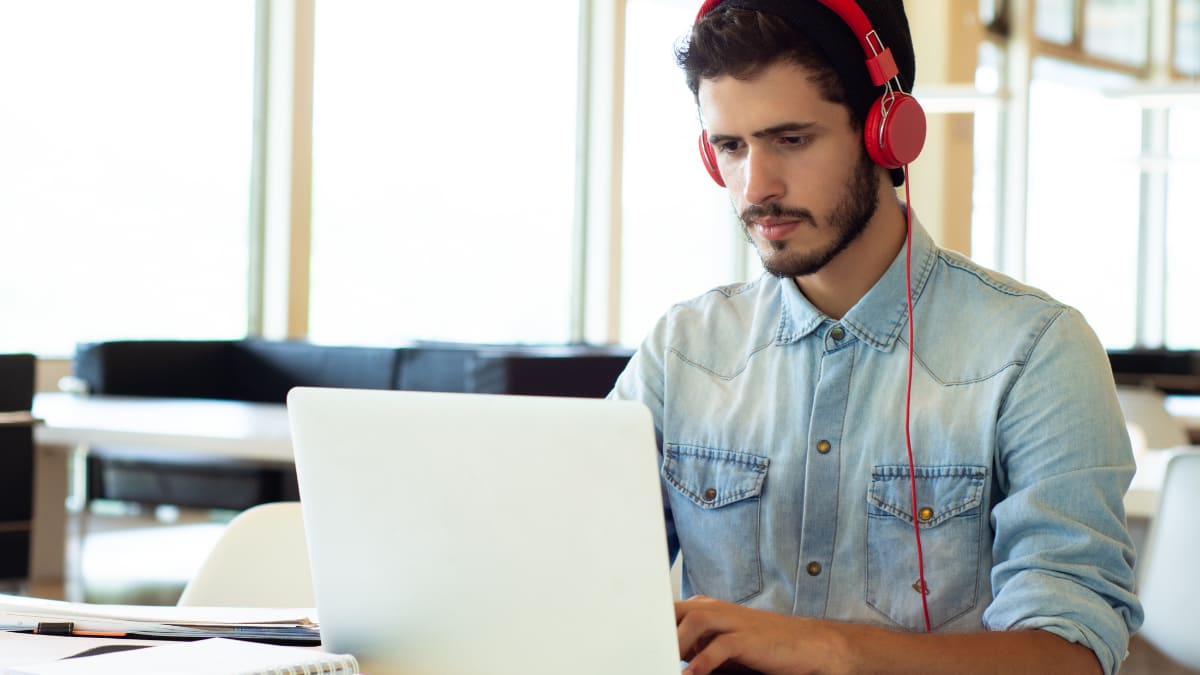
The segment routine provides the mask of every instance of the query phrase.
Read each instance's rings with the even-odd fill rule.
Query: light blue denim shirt
[[[824,315],[809,303],[792,281],[765,274],[753,282],[723,287],[671,308],[652,330],[609,396],[641,401],[650,407],[658,433],[670,554],[683,553],[684,597],[698,593],[762,609],[923,631],[904,421],[908,350],[904,250],[879,281],[839,322]],[[912,278],[916,323],[911,429],[929,613],[936,632],[1043,628],[1094,650],[1107,673],[1115,672],[1143,615],[1133,589],[1133,546],[1127,531],[1122,500],[1135,467],[1106,354],[1080,313],[1042,293],[935,246],[925,230],[914,225]]]

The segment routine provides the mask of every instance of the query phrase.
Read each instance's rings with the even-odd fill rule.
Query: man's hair
[[[740,8],[720,7],[704,16],[693,28],[689,39],[675,49],[677,62],[685,72],[687,85],[694,95],[698,95],[700,81],[726,75],[739,79],[752,79],[768,66],[777,63],[791,63],[805,68],[824,99],[847,107],[853,127],[861,130],[865,119],[847,100],[845,87],[838,72],[823,51],[789,21],[774,15]]]

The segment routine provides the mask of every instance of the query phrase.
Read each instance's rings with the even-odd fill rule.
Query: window
[[[254,28],[254,4],[231,0],[197,3],[164,3],[153,0],[46,0],[0,4],[0,217],[0,318],[0,351],[30,350],[47,355],[70,355],[77,341],[121,337],[234,337],[246,332],[247,257]]]
[[[533,0],[518,5],[472,0],[454,5],[355,1],[322,4],[317,8],[314,63],[312,255],[310,337],[323,342],[394,343],[415,338],[484,342],[557,342],[567,340],[575,183],[575,155],[579,17],[576,2]]]
[[[1001,105],[998,97],[985,105],[979,105],[973,112],[973,166],[970,257],[980,264],[994,269],[998,267],[999,257],[998,247],[999,243],[997,215],[1000,211],[1002,151],[1001,143],[1002,132]],[[979,44],[975,80],[975,90],[995,95],[999,90],[1005,63],[1003,50],[992,42],[983,41]]]
[[[1193,77],[1200,77],[1200,0],[1175,0],[1174,67],[1182,75]]]
[[[1035,34],[1040,38],[1054,43],[1066,45],[1071,44],[1075,38],[1075,24],[1076,0],[1042,0],[1034,5],[1035,17]]]
[[[1041,48],[1060,46],[1082,58],[1091,58],[1136,69],[1142,69],[1147,65],[1150,28],[1150,0],[1040,0],[1032,5],[1034,13],[1034,35],[1044,43]]]
[[[760,271],[756,256],[748,265],[744,258],[754,255],[743,234],[725,190],[712,181],[703,167],[696,143],[702,128],[695,101],[674,58],[677,41],[687,36],[699,5],[692,0],[629,0],[626,12],[626,63],[639,65],[625,70],[621,326],[621,343],[636,346],[670,305],[699,295],[716,286],[739,281]]]
[[[1135,342],[1140,208],[1141,109],[1129,101],[1104,97],[1100,92],[1105,87],[1123,83],[1128,79],[1044,58],[1035,61],[1029,96],[1028,214],[1026,226],[1026,281],[1080,310],[1108,347],[1129,347]]]
[[[1136,67],[1146,66],[1149,32],[1150,9],[1148,0],[1087,0],[1085,4],[1083,46],[1085,53]]]
[[[1200,229],[1197,224],[1194,202],[1195,189],[1200,183],[1200,105],[1175,107],[1169,114],[1169,159],[1168,163],[1166,249],[1167,261],[1165,342],[1167,347],[1179,349],[1200,349],[1200,313],[1197,309],[1196,289],[1200,289],[1200,265],[1197,260],[1200,250]]]

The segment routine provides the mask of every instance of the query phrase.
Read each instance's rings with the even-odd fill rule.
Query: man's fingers
[[[739,625],[739,618],[744,610],[737,606],[708,599],[703,599],[696,602],[688,601],[681,612],[677,606],[677,616],[682,617],[678,620],[677,631],[680,654],[684,660],[708,648],[710,642],[723,634],[734,632]]]
[[[694,608],[718,602],[703,595],[695,595],[685,600],[675,602],[674,605],[677,625],[686,614]]]
[[[696,654],[689,660],[689,664],[682,675],[707,675],[727,662],[736,658],[738,654],[738,639],[731,634],[725,633],[713,638]]]
[[[715,617],[713,613],[700,609],[693,609],[685,612],[679,620],[677,627],[678,646],[681,657],[686,660],[691,656],[702,649],[715,630],[713,623]]]

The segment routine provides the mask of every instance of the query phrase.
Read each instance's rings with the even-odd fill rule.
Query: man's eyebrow
[[[752,137],[759,138],[789,132],[801,132],[810,131],[820,126],[817,122],[786,122],[777,125],[753,132]],[[718,134],[708,136],[709,143],[714,146],[725,142],[741,140],[741,137],[734,135]]]
[[[818,122],[787,122],[762,130],[754,132],[752,135],[757,138],[773,135],[786,132],[809,131],[819,126]]]

